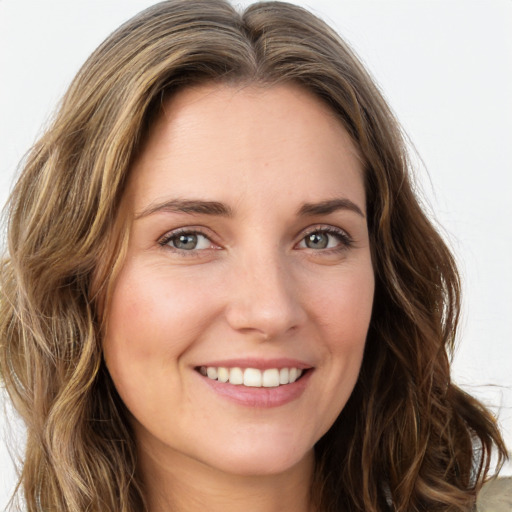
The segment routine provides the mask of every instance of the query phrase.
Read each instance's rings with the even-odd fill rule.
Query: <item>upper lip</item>
[[[258,358],[235,358],[237,359],[211,360],[197,365],[197,367],[219,367],[232,368],[236,367],[243,368],[251,368],[263,370],[277,368],[288,368],[309,369],[313,367],[312,365],[306,362],[292,358],[274,358],[270,359]]]

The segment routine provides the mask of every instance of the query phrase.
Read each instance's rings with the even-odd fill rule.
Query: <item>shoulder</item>
[[[512,477],[505,477],[501,478],[492,479],[486,482],[478,494],[476,512],[508,512],[512,511]]]

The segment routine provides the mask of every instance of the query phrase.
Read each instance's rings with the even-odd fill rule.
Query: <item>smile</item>
[[[201,366],[198,371],[204,376],[212,380],[230,384],[256,388],[260,387],[273,388],[293,383],[299,379],[303,373],[303,370],[295,367],[286,368],[271,368],[263,370],[252,368],[245,368],[235,367],[231,368],[223,367]]]

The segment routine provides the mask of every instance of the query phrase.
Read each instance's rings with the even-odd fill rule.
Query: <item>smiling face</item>
[[[319,100],[296,86],[234,88],[216,85],[185,89],[168,101],[133,169],[124,200],[132,220],[128,250],[107,311],[108,326],[103,345],[106,363],[118,391],[131,414],[141,456],[159,465],[200,464],[218,471],[247,475],[274,474],[311,462],[314,444],[328,430],[352,393],[361,364],[373,299],[374,281],[366,221],[363,173],[357,151],[341,124]]]

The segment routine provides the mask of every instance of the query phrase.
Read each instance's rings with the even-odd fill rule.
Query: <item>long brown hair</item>
[[[121,199],[129,168],[165,97],[188,85],[207,82],[276,84],[297,83],[327,103],[345,126],[364,159],[369,228],[376,280],[375,304],[361,373],[352,396],[331,429],[316,445],[317,471],[312,491],[322,511],[398,512],[468,510],[489,467],[491,450],[496,446],[501,457],[506,452],[492,414],[450,381],[449,357],[453,348],[460,304],[460,282],[451,253],[417,202],[410,179],[408,158],[400,128],[371,78],[345,43],[327,25],[302,8],[279,2],[257,3],[240,14],[224,0],[171,0],[153,6],[119,28],[95,51],[78,74],[67,93],[52,125],[32,150],[9,202],[8,255],[1,266],[0,367],[8,392],[27,427],[27,443],[20,481],[28,510],[139,512],[144,509],[144,489],[138,475],[135,445],[123,405],[102,362],[101,313],[117,270],[122,264],[127,231],[117,224]]]

